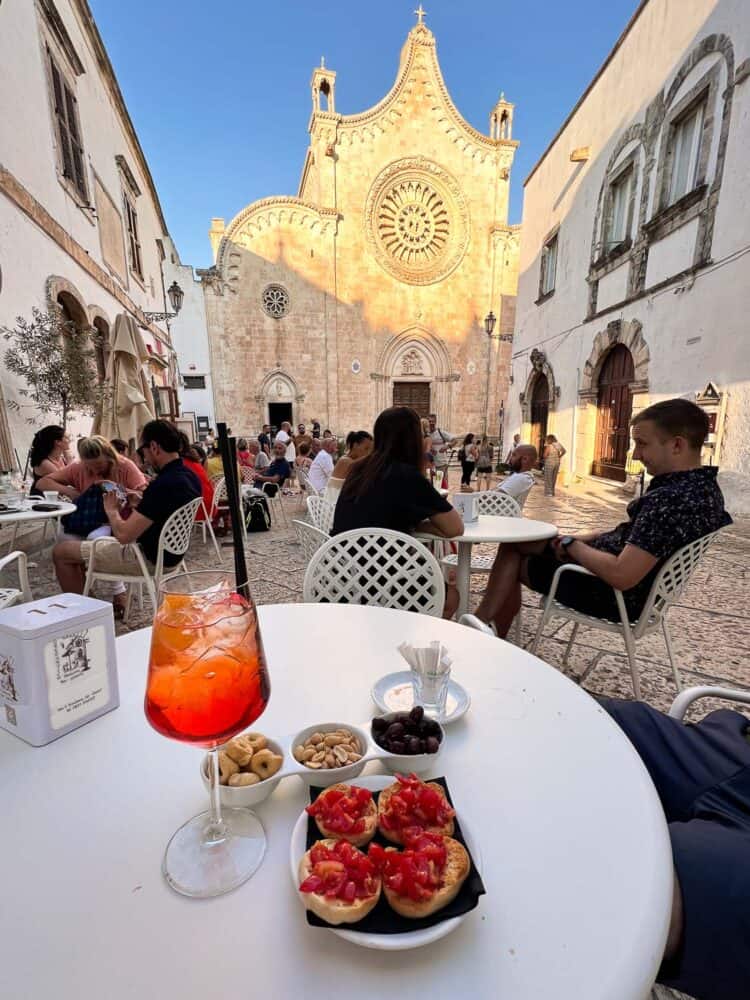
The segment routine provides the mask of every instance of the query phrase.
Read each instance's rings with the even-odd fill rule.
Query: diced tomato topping
[[[312,870],[299,887],[301,892],[313,892],[324,896],[328,899],[340,899],[348,903],[373,895],[377,886],[377,866],[371,859],[346,841],[339,840],[331,847],[318,842],[312,848],[310,854]]]
[[[442,836],[421,832],[414,835],[404,851],[385,850],[379,845],[371,843],[368,855],[380,872],[384,885],[399,895],[417,902],[428,899],[441,885],[443,872],[447,859],[447,851]]]
[[[319,819],[325,828],[340,835],[356,835],[364,832],[365,826],[363,816],[372,800],[372,794],[367,788],[351,787],[346,791],[337,787],[320,794],[316,800],[306,808],[308,814]]]
[[[406,840],[408,835],[413,836],[412,827],[416,833],[428,828],[443,826],[456,814],[443,795],[419,780],[416,775],[412,774],[407,777],[396,775],[400,788],[391,795],[386,810],[381,814],[380,821],[386,831],[400,832],[402,839]]]

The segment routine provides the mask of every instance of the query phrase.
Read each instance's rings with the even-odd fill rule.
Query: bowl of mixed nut
[[[325,723],[308,727],[297,734],[292,740],[291,751],[293,758],[302,767],[298,773],[307,784],[324,787],[356,777],[364,768],[368,751],[368,738],[362,729],[351,724]]]

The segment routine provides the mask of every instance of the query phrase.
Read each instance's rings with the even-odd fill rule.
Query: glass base
[[[266,838],[263,826],[255,814],[244,808],[222,808],[222,830],[212,831],[211,813],[207,811],[194,817],[177,830],[167,845],[162,865],[162,871],[167,882],[175,891],[190,897],[214,897],[233,890],[249,879],[259,867],[265,854]]]

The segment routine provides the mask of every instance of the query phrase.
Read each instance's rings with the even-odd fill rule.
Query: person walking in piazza
[[[475,438],[473,433],[468,433],[465,437],[459,453],[459,460],[462,466],[461,487],[461,491],[468,491],[471,487],[471,477],[475,469],[477,458],[477,448],[474,442]]]
[[[494,449],[486,434],[483,434],[476,449],[477,487],[480,492],[491,488],[491,476],[494,453]]]
[[[521,441],[521,435],[517,433],[513,435],[513,441],[505,460],[505,465],[510,465],[512,456],[516,448],[520,445]]]
[[[442,480],[441,484],[444,488],[448,488],[448,467],[451,451],[458,439],[456,435],[450,433],[438,427],[436,414],[429,414],[429,430],[432,442],[432,453],[437,474]]]
[[[545,446],[543,455],[544,461],[544,492],[546,496],[555,496],[555,487],[560,465],[561,458],[566,454],[566,450],[558,441],[555,435],[549,433],[545,439]]]
[[[287,421],[282,422],[280,430],[278,431],[274,440],[274,445],[282,442],[285,446],[285,459],[289,466],[290,471],[289,476],[290,482],[294,480],[295,468],[296,450],[292,434],[292,429],[291,424]]]

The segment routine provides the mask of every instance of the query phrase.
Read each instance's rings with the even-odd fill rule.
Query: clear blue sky
[[[414,19],[415,0],[380,0],[376,3],[351,0],[160,0],[89,0],[159,191],[167,223],[184,263],[207,267],[212,261],[207,232],[213,215],[228,220],[254,199],[277,194],[296,194],[308,138],[311,72],[324,54],[327,66],[337,71],[336,104],[339,113],[357,113],[372,106],[392,87],[400,50]],[[501,90],[515,103],[514,138],[521,140],[512,175],[511,223],[521,221],[522,182],[616,40],[637,5],[637,0],[463,0],[423,0],[427,23],[436,36],[440,64],[448,88],[460,112],[476,128],[487,134],[489,113]]]

